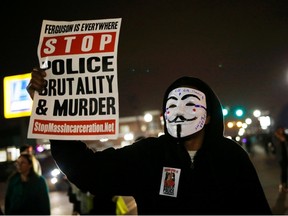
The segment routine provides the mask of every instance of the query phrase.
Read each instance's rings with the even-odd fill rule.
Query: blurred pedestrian
[[[252,147],[253,147],[252,144],[252,139],[251,135],[247,135],[249,136],[246,136],[245,141],[246,141],[245,143],[246,151],[250,154],[248,155],[254,156],[254,151]]]
[[[35,171],[38,175],[42,175],[42,172],[41,165],[39,161],[36,157],[34,153],[33,148],[31,145],[25,144],[21,146],[20,147],[20,153],[26,152],[27,153],[34,155],[33,160],[33,166],[35,170]]]
[[[277,156],[279,161],[280,169],[280,177],[279,192],[288,192],[288,155],[287,144],[288,146],[287,139],[288,141],[287,136],[285,133],[285,128],[281,127],[278,127],[275,132],[274,134],[277,139],[277,141],[275,141]]]
[[[33,165],[33,155],[26,153],[21,153],[16,162],[17,172],[10,177],[9,176],[5,198],[5,214],[8,215],[50,215],[50,203],[48,187],[46,181],[43,176],[38,175],[34,170]]]
[[[280,166],[280,177],[279,192],[288,192],[288,141],[288,132],[288,105],[287,105],[283,107],[275,121],[273,141],[277,158]]]
[[[165,134],[159,137],[149,137],[122,148],[111,148],[95,152],[88,148],[85,143],[78,141],[50,140],[52,156],[70,181],[83,190],[87,190],[93,194],[105,193],[131,196],[135,198],[139,215],[148,214],[173,214],[177,215],[186,214],[227,214],[231,215],[240,214],[272,214],[256,171],[246,151],[237,143],[223,136],[224,127],[223,122],[222,106],[217,96],[207,84],[198,78],[188,77],[181,77],[171,84],[164,94],[163,107],[164,126]],[[32,77],[28,88],[33,98],[33,90],[41,91],[45,86],[46,71],[35,67],[32,72]],[[166,173],[173,173],[174,183],[164,187]],[[85,167],[92,167],[86,170]]]
[[[83,191],[78,188],[72,183],[68,181],[69,184],[68,191],[69,202],[72,203],[73,207],[72,211],[72,215],[122,215],[126,214],[129,210],[122,196],[109,195],[108,193],[93,195],[88,192]]]
[[[69,184],[68,193],[69,200],[73,205],[72,215],[90,215],[94,207],[93,202],[94,196],[88,192],[84,191],[83,191],[78,188],[72,183],[68,181]]]
[[[68,186],[68,193],[67,193],[69,201],[72,205],[72,215],[80,215],[80,201],[77,196],[77,193],[79,189],[73,184],[67,180]]]

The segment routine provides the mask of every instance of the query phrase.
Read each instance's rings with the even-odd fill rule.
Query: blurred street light
[[[258,118],[261,126],[261,128],[265,130],[266,129],[271,125],[271,121],[269,116],[261,116]]]
[[[232,128],[234,125],[234,123],[232,122],[228,122],[227,125],[228,128]]]
[[[224,117],[228,115],[228,109],[227,108],[223,108],[222,111]]]
[[[237,117],[241,117],[245,114],[244,113],[243,109],[239,108],[235,110],[235,114]]]
[[[144,121],[147,122],[147,123],[152,121],[153,119],[153,118],[152,114],[148,113],[147,112],[144,116]]]
[[[252,119],[251,118],[247,118],[245,121],[246,124],[250,125],[252,123]]]
[[[124,140],[127,141],[132,141],[134,138],[134,134],[132,133],[126,133],[124,136]]]
[[[256,117],[257,118],[261,116],[261,111],[259,110],[254,110],[253,114],[255,118]]]

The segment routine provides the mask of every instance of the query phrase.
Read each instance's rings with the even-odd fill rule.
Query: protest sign
[[[95,140],[103,138],[113,139],[117,139],[118,135],[119,115],[117,63],[117,52],[121,18],[115,19],[91,20],[69,21],[55,21],[43,20],[38,49],[38,53],[39,63],[41,67],[46,69],[47,77],[46,76],[47,84],[43,91],[35,94],[33,104],[28,131],[28,138],[59,139],[72,140]]]

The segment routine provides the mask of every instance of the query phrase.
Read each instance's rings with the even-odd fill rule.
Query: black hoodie
[[[51,140],[51,146],[52,154],[58,165],[71,181],[81,189],[89,191],[97,196],[104,194],[133,196],[137,202],[138,214],[167,214],[181,215],[186,214],[227,214],[231,215],[240,214],[272,214],[255,169],[247,154],[240,145],[230,139],[224,138],[223,133],[224,128],[223,123],[222,107],[216,95],[208,85],[199,79],[190,77],[181,77],[169,86],[164,96],[163,107],[164,112],[167,97],[170,91],[179,87],[194,87],[206,94],[207,111],[211,118],[209,124],[205,126],[205,136],[203,144],[196,154],[193,165],[188,153],[182,144],[183,140],[175,139],[168,134],[165,125],[165,135],[155,138],[146,138],[126,147],[118,149],[110,148],[100,152],[93,152],[83,143],[79,141],[61,141]],[[175,175],[174,185],[164,186],[165,174],[171,170]]]

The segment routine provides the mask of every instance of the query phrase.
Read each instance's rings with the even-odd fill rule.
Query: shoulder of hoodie
[[[147,149],[151,148],[155,148],[163,146],[160,144],[167,144],[168,142],[167,137],[166,139],[165,135],[161,135],[163,136],[155,137],[150,137],[144,138],[132,144],[134,145],[134,146],[142,148],[147,148]]]
[[[235,154],[239,154],[248,155],[246,151],[244,150],[240,144],[235,141],[225,137],[221,137],[221,139],[216,141],[218,143],[217,144],[213,150],[218,149],[219,151],[223,151],[223,153],[227,153],[227,151],[231,153],[230,154],[234,155]],[[159,148],[163,148],[163,146],[167,146],[167,145],[171,144],[171,140],[164,135],[163,135],[159,137],[147,137],[132,144],[136,147],[149,149],[151,148],[155,149]]]
[[[216,156],[218,161],[220,157],[224,160],[238,161],[249,160],[249,156],[248,154],[239,143],[230,139],[225,137],[221,137],[220,139],[215,140],[215,145],[213,148],[213,144],[207,149],[209,153],[208,153],[211,157]],[[151,137],[145,138],[134,143],[129,147],[131,147],[141,153],[144,154],[144,152],[153,152],[156,154],[163,151],[165,149],[174,149],[173,146],[175,146],[171,142],[167,136],[163,135],[159,137]]]
[[[235,141],[225,137],[223,137],[223,142],[222,142],[224,147],[228,149],[227,150],[229,149],[230,151],[235,152],[233,151],[237,152],[247,155],[247,153],[239,143]]]
[[[172,143],[171,144],[171,139],[169,142],[169,139],[164,135],[162,135],[158,137],[150,137],[144,138],[130,145],[132,151],[132,149],[133,149],[137,151],[144,152],[153,152],[156,154],[163,151],[163,150],[168,148]],[[128,147],[129,149],[129,146]]]
[[[235,141],[225,137],[223,137],[220,142],[217,146],[217,151],[215,147],[214,150],[216,150],[218,155],[218,159],[220,155],[220,157],[228,159],[232,161],[250,161],[249,156],[249,155],[241,145]]]

